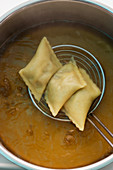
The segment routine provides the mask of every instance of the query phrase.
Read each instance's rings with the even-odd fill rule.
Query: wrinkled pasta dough
[[[81,89],[74,94],[64,105],[65,112],[66,114],[69,118],[76,126],[76,127],[80,128],[78,129],[82,131],[84,130],[85,122],[87,115],[87,114],[92,103],[101,93],[100,89],[96,86],[91,79],[84,69],[81,68],[79,69],[83,77],[87,84],[87,86],[86,86],[82,89]]]
[[[47,89],[45,93],[45,98],[47,103],[49,107],[51,112],[52,112],[53,116],[56,116],[61,108],[64,104],[78,89],[82,88],[87,85],[86,84],[82,76],[81,75],[77,66],[76,63],[74,63],[70,62],[70,63],[64,65],[61,69],[57,71],[55,75],[53,76],[48,84]]]
[[[57,58],[48,41],[45,36],[40,43],[35,55],[33,57],[26,67],[20,70],[19,73],[22,78],[27,86],[28,86],[31,91],[31,92],[38,101],[40,101],[42,95],[45,89],[48,82],[53,75],[57,70],[61,68],[62,65],[61,64]]]

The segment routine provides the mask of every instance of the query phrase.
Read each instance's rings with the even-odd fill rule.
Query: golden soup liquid
[[[84,48],[90,52],[98,59],[102,66],[105,72],[106,80],[106,88],[104,97],[95,112],[95,113],[109,129],[113,134],[113,40],[109,38],[102,33],[94,29],[87,26],[75,23],[70,23],[66,22],[62,23],[56,23],[52,22],[54,23],[45,24],[31,28],[15,36],[0,49],[0,137],[3,144],[12,152],[19,157],[27,161],[41,166],[53,168],[73,168],[88,165],[102,159],[112,153],[113,151],[111,147],[102,137],[89,122],[86,121],[85,130],[81,132],[71,123],[58,122],[49,118],[45,116],[39,111],[35,107],[32,103],[27,92],[27,88],[18,73],[20,69],[24,67],[31,59],[35,53],[38,45],[43,37],[46,36],[52,46],[60,44],[73,44]],[[110,136],[109,138],[113,143],[113,140]],[[102,129],[105,134],[107,133]]]

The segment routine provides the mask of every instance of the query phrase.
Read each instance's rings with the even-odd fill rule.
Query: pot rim
[[[7,17],[11,15],[18,10],[24,7],[32,4],[39,3],[46,1],[55,1],[53,0],[30,0],[26,2],[24,2],[18,5],[11,9],[0,17],[0,23],[4,21]],[[98,6],[113,14],[113,7],[108,6],[108,5],[103,4],[105,3],[99,2],[99,0],[66,0],[69,1],[78,1],[86,3],[96,5],[94,6]],[[61,0],[56,0],[59,1]]]
[[[0,143],[0,154],[1,154],[5,157],[10,161],[24,168],[31,169],[40,170],[38,169],[43,170],[50,170],[50,169],[54,170],[56,169],[50,168],[42,167],[28,162],[21,159],[16,156],[3,146],[1,142]],[[29,5],[35,4],[36,3],[40,3],[46,1],[55,1],[53,0],[31,0],[26,2],[19,4],[21,5],[18,5],[7,12],[0,17],[0,24],[6,20],[11,15],[20,9]],[[113,154],[110,155],[103,159],[95,163],[91,163],[93,164],[85,166],[83,167],[77,168],[73,168],[71,169],[82,170],[87,170],[101,168],[108,165],[109,164],[113,162]],[[90,0],[92,1],[88,0],[65,0],[68,1],[78,1],[90,4],[94,4],[92,5],[97,6],[103,9],[112,14],[113,14],[113,8],[108,6],[103,3],[98,1],[99,0]],[[59,1],[61,0],[56,0]]]
[[[56,169],[50,168],[42,167],[28,162],[21,159],[16,156],[5,148],[2,144],[1,142],[0,144],[0,153],[10,161],[18,165],[19,166],[24,167],[22,168],[26,168],[38,170],[40,169],[41,170],[51,170],[49,169],[54,170]],[[103,167],[108,165],[109,164],[113,162],[113,154],[112,154],[107,157],[97,162],[90,165],[85,166],[78,168],[72,168],[72,170],[74,169],[79,170],[84,170],[82,169],[87,170],[91,170],[99,168],[99,169]],[[71,168],[69,169],[71,170]]]

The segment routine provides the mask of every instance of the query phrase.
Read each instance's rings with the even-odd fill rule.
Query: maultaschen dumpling
[[[56,116],[64,104],[75,92],[81,88],[85,87],[86,85],[86,84],[76,64],[71,62],[67,64],[66,64],[59,69],[54,75],[49,82],[45,93],[45,98],[48,105],[53,116]]]
[[[79,69],[83,77],[87,84],[87,86],[86,86],[82,89],[81,89],[74,94],[64,105],[65,112],[66,114],[69,118],[76,126],[76,127],[80,128],[78,129],[82,131],[84,130],[85,122],[89,109],[92,103],[101,93],[100,89],[96,86],[96,85],[91,79],[84,69],[81,68]]]
[[[55,72],[59,69],[60,69],[62,65],[61,64],[56,56],[49,43],[45,36],[41,41],[35,54],[31,60],[26,67],[20,70],[19,73],[22,78],[27,86],[28,86],[31,91],[31,92],[38,101],[40,101],[41,98],[44,91],[46,87],[48,82]]]

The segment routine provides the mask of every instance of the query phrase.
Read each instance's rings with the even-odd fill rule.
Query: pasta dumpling
[[[61,108],[64,104],[75,92],[81,88],[82,88],[87,85],[86,84],[76,64],[71,62],[67,64],[66,64],[59,69],[54,75],[51,79],[48,84],[47,89],[45,93],[45,98],[47,103],[49,107],[51,112],[52,112],[53,116],[56,116]]]
[[[100,89],[96,86],[96,85],[91,79],[84,69],[81,68],[79,69],[83,77],[87,84],[87,86],[86,86],[82,89],[81,89],[74,94],[64,105],[65,112],[66,114],[69,118],[76,126],[77,128],[78,126],[79,130],[83,131],[84,129],[85,122],[87,115],[88,112],[91,105],[95,98],[96,99],[101,93]]]
[[[44,91],[46,87],[48,82],[55,72],[62,67],[62,65],[59,61],[45,36],[40,43],[35,55],[33,57],[26,67],[20,70],[19,73],[22,78],[27,86],[28,86],[31,91],[31,92],[38,101],[40,101],[41,98]]]

